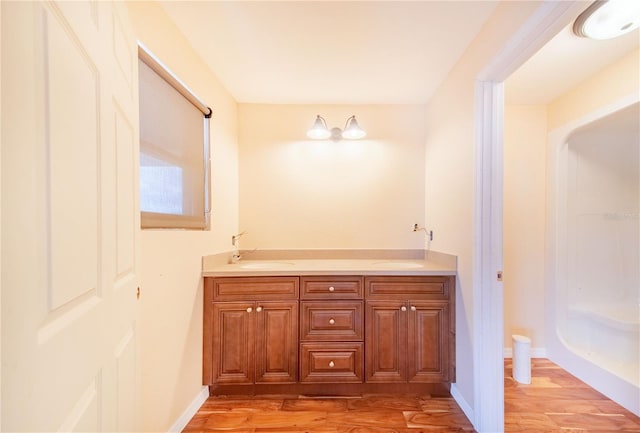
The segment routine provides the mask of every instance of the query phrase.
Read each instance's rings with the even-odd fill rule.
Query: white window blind
[[[140,146],[140,199],[142,228],[164,228],[207,229],[209,224],[209,131],[208,124],[211,110],[192,94],[189,89],[145,49],[141,47],[139,53]]]

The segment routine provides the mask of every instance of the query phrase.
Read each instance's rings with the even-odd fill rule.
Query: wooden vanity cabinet
[[[298,375],[298,297],[299,285],[297,277],[226,277],[224,278],[205,278],[205,313],[203,355],[203,382],[209,385],[243,385],[285,383],[296,383]]]
[[[455,288],[454,277],[439,276],[417,277],[397,276],[365,277],[366,308],[365,313],[366,383],[449,383],[455,381],[455,324],[453,296]]]
[[[204,277],[203,383],[209,386],[211,394],[265,394],[350,395],[366,393],[427,393],[433,395],[448,395],[450,383],[455,381],[455,276],[337,276],[239,277]]]

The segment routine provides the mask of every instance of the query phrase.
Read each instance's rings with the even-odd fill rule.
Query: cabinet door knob
[[[331,292],[334,292],[335,290],[336,289],[332,286],[330,286],[328,290]]]
[[[259,305],[256,309],[257,312],[261,312],[262,311],[262,307],[260,306]]]
[[[329,321],[329,324],[333,325],[334,323],[335,325],[335,321],[332,317]]]
[[[416,307],[415,306],[411,306],[411,311],[416,311]]]
[[[401,309],[401,311],[406,312],[404,311],[408,311],[407,310],[406,306],[402,306]]]
[[[329,367],[332,368],[335,366],[334,362],[332,361],[329,362]]]
[[[246,310],[247,313],[251,313],[253,311],[252,307],[248,307]]]

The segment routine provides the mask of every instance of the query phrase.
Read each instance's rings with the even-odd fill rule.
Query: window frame
[[[195,215],[174,214],[140,211],[140,223],[141,229],[172,229],[205,230],[210,230],[211,204],[211,177],[210,170],[211,166],[210,155],[210,120],[212,116],[212,109],[199,98],[168,68],[146,47],[138,40],[138,59],[146,65],[203,114],[203,132],[204,196],[204,215]],[[140,182],[137,187],[140,188]]]

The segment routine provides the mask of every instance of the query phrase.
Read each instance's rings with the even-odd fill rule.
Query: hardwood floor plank
[[[268,412],[252,412],[245,424],[254,428],[263,428],[268,427],[272,428],[299,427],[304,427],[308,429],[312,427],[321,427],[326,424],[328,416],[328,412],[314,411],[301,411],[295,412],[272,411]]]
[[[312,411],[335,412],[340,411],[345,413],[348,409],[348,400],[340,399],[326,399],[318,398],[316,399],[289,399],[285,400],[281,410],[286,411]]]
[[[362,398],[348,401],[348,409],[351,411],[356,411],[361,410],[368,411],[372,410],[379,411],[392,411],[415,410],[421,410],[421,403],[424,399],[424,397],[412,396],[390,395],[366,395]]]
[[[327,419],[330,424],[359,427],[373,427],[396,428],[406,428],[405,419],[401,411],[377,410],[379,411],[365,411],[349,412],[329,413]]]
[[[590,429],[600,430],[619,431],[623,429],[636,429],[640,432],[640,424],[634,422],[623,415],[619,414],[608,414],[576,413],[574,414],[547,414],[547,416],[563,429],[578,429],[587,427]]]
[[[454,431],[472,431],[474,430],[467,419],[463,414],[447,412],[426,413],[422,412],[404,412],[405,421],[408,428],[422,428],[430,430],[447,429],[454,429]]]
[[[560,431],[560,426],[553,421],[550,417],[543,413],[527,413],[524,412],[520,413],[505,413],[505,432],[518,432],[523,430],[527,430],[540,432],[547,431]]]
[[[550,412],[583,413],[602,413],[601,409],[591,401],[587,400],[560,400],[552,399],[546,400],[540,399],[534,401],[530,399],[514,399],[510,398],[505,400],[505,413],[546,413]]]

